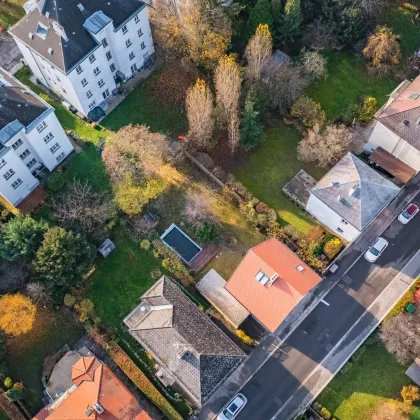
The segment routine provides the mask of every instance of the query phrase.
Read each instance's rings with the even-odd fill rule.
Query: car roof
[[[407,208],[406,210],[410,215],[414,213],[414,212],[419,209],[418,208],[415,204],[411,203]]]
[[[388,244],[388,243],[384,238],[380,237],[374,242],[375,249],[377,247],[381,248]]]

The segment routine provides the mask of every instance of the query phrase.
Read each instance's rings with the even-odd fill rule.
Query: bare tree
[[[304,44],[308,46],[312,49],[318,51],[325,50],[329,50],[335,48],[338,44],[337,36],[332,25],[328,24],[326,21],[320,18],[309,24],[305,32],[304,40]]]
[[[361,10],[365,17],[366,21],[374,21],[385,9],[389,4],[389,0],[361,0],[359,4]]]
[[[126,174],[130,174],[133,178],[140,177],[142,168],[140,162],[130,162],[130,160],[126,159],[115,144],[113,144],[105,147],[103,151],[102,156],[107,172],[110,178],[111,183],[114,184],[123,181],[126,175]]]
[[[48,292],[47,291],[45,284],[40,283],[36,282],[32,282],[34,283],[29,283],[25,288],[25,294],[35,303],[39,303],[43,305],[44,305],[48,302],[50,297]]]
[[[360,146],[354,138],[349,130],[343,125],[336,126],[332,125],[328,126],[323,130],[316,124],[313,129],[308,131],[307,135],[301,141],[298,146],[298,156],[300,160],[307,162],[315,162],[318,166],[325,167],[329,165],[333,165],[339,161],[347,151],[360,152]]]
[[[400,62],[401,54],[401,50],[399,42],[399,36],[395,34],[388,28],[384,26],[378,29],[375,33],[370,35],[366,46],[363,51],[364,56],[370,61],[369,68],[372,72],[379,74],[386,74],[391,70],[392,66],[397,64]]]
[[[237,109],[233,111],[229,117],[228,124],[228,131],[229,143],[231,150],[233,154],[240,142],[240,122],[238,109]]]
[[[302,94],[308,83],[308,78],[304,75],[302,66],[298,64],[293,64],[290,60],[286,60],[276,65],[267,67],[264,72],[264,76],[262,80],[268,99],[272,108],[279,110],[282,114],[287,112],[290,107]]]
[[[326,60],[319,52],[313,51],[309,51],[303,50],[301,53],[301,65],[302,63],[304,73],[312,80],[315,80],[327,77]]]
[[[183,216],[191,225],[195,227],[200,225],[204,222],[208,220],[213,218],[210,202],[209,203],[208,198],[197,192],[189,192],[186,197],[186,202],[185,207],[183,211]]]
[[[213,98],[210,90],[207,86],[204,80],[197,79],[196,84],[187,91],[186,103],[188,120],[189,124],[188,139],[203,148],[207,148],[212,137],[214,124],[212,115],[213,109]]]
[[[416,318],[416,317],[406,314],[401,313],[396,315],[382,324],[381,329],[380,337],[388,351],[394,355],[399,363],[403,364],[416,358],[420,352],[420,324]]]
[[[234,57],[232,56],[225,56],[220,60],[215,72],[214,81],[216,93],[216,100],[223,110],[225,121],[228,121],[232,112],[236,111],[238,107],[241,87],[241,77],[239,65],[235,61]]]
[[[54,199],[52,203],[52,208],[53,214],[57,221],[66,225],[78,227],[82,231],[86,233],[93,233],[103,227],[105,223],[115,215],[115,209],[111,197],[105,192],[94,192],[91,186],[86,182],[81,182],[75,179],[67,189],[58,199]]]
[[[272,38],[269,30],[268,25],[260,25],[257,28],[255,35],[252,36],[245,50],[245,55],[247,60],[246,77],[249,81],[254,82],[260,81],[264,67],[265,67],[271,57],[273,44],[272,43]]]

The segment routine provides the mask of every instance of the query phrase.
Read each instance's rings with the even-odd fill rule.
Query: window
[[[86,79],[84,78],[81,82],[82,86],[85,87],[88,83]]]
[[[110,51],[109,50],[106,54],[106,55],[108,62],[111,58],[112,60],[112,55]]]
[[[101,42],[104,48],[106,48],[108,45],[107,39],[105,38],[103,38]]]
[[[131,52],[129,55],[130,60],[134,59],[135,57],[134,52]]]
[[[59,148],[60,150],[60,146],[59,143],[55,143],[50,149],[51,153],[54,154]]]
[[[83,70],[80,65],[76,67],[76,70],[77,74],[81,74],[83,71]]]
[[[96,105],[96,101],[93,101],[93,102],[89,104],[89,109],[91,109],[95,107]]]
[[[28,169],[32,168],[37,162],[36,159],[32,159],[27,165]]]
[[[19,177],[17,180],[12,183],[12,185],[13,189],[17,189],[19,186],[20,185],[22,184],[22,181]]]
[[[57,81],[61,82],[60,78],[57,76],[56,77]]]
[[[147,61],[149,57],[149,53],[146,53],[143,55],[144,61]]]
[[[138,33],[138,35],[140,38],[143,34],[142,29],[140,28],[137,33]]]
[[[136,14],[134,17],[135,24],[136,23],[140,22],[138,21],[140,20],[138,15]]]
[[[14,150],[15,150],[19,148],[23,143],[24,142],[20,139],[17,140],[17,141],[12,144],[13,151]]]
[[[26,149],[21,155],[20,153],[20,158],[23,160],[24,159],[28,156],[29,156],[31,152],[30,153],[29,149]]]
[[[96,61],[96,58],[93,53],[89,58],[90,63],[92,63]]]
[[[47,144],[48,144],[50,140],[54,138],[54,135],[50,132],[48,135],[43,138],[44,143]]]
[[[137,69],[137,68],[136,64],[135,64],[131,66],[131,71],[134,73]]]
[[[109,91],[107,88],[102,94],[105,100],[109,95]]]
[[[43,122],[39,124],[36,128],[39,133],[41,133],[47,126],[47,125],[44,120]]]
[[[141,48],[142,50],[146,48],[145,44],[143,41],[141,44]]]
[[[127,26],[125,25],[123,26],[122,27],[122,33],[124,34],[128,32]]]
[[[112,71],[113,73],[116,69],[115,65],[113,62],[110,66],[111,73]]]
[[[94,70],[94,74],[96,77],[99,73],[100,75],[100,71],[99,67],[96,67]]]
[[[127,39],[125,45],[126,43],[126,47],[129,48],[132,44],[130,39]]]
[[[63,93],[67,94],[65,93],[67,93],[65,89],[63,87],[62,89]]]
[[[59,162],[65,157],[65,153],[63,152],[61,152],[56,158],[57,162]]]
[[[340,228],[337,228],[337,231],[341,233],[345,232]]]
[[[2,168],[6,165],[6,161],[3,159],[1,159],[0,164],[0,170]]]
[[[342,219],[341,218],[341,223],[345,224],[343,225],[348,225],[348,222],[346,220]]]
[[[7,180],[11,178],[15,173],[13,169],[9,169],[3,176],[5,180]]]
[[[86,94],[88,99],[92,97],[93,95],[91,91],[89,90]]]
[[[105,83],[104,82],[102,78],[98,83],[99,87],[103,87]]]

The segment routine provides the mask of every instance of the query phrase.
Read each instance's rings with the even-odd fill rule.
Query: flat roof
[[[172,224],[160,237],[163,242],[170,248],[174,250],[186,263],[190,263],[197,255],[197,254],[203,249],[199,246],[175,224]]]
[[[241,304],[225,289],[226,282],[213,268],[197,283],[196,287],[205,298],[236,328],[249,316],[249,311]]]
[[[381,147],[377,147],[374,152],[370,155],[369,159],[394,176],[404,183],[407,183],[416,173],[416,171],[408,165],[397,158]]]

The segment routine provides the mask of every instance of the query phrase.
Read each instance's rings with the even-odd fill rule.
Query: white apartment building
[[[14,207],[19,207],[23,200],[29,196],[40,184],[35,175],[44,167],[51,171],[55,169],[74,149],[72,145],[55,115],[53,108],[25,86],[4,70],[0,68],[0,196]]]
[[[139,0],[31,0],[24,5],[27,15],[9,30],[20,49],[26,62],[37,79],[57,93],[84,115],[93,119],[98,115],[103,115],[108,108],[107,98],[116,92],[117,85],[131,77],[135,71],[142,68],[154,52],[154,47],[145,3]]]

